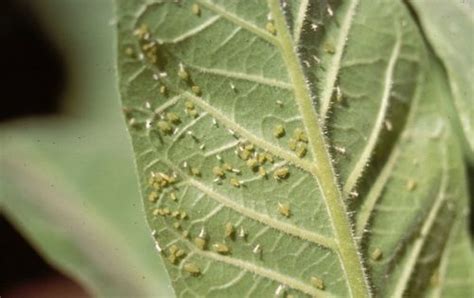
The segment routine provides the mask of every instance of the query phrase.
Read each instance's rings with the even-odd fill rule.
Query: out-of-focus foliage
[[[138,191],[129,143],[120,114],[115,82],[114,30],[111,24],[113,12],[112,1],[46,0],[48,1],[29,1],[54,42],[63,54],[69,70],[69,84],[64,95],[65,113],[55,117],[26,119],[3,124],[1,128],[1,162],[0,181],[2,212],[30,241],[48,261],[85,286],[91,292],[101,296],[173,296],[159,258],[153,257],[156,252],[146,228]]]

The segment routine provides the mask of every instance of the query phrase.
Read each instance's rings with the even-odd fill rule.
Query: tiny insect
[[[310,279],[311,284],[318,289],[323,290],[325,286],[324,287],[324,283],[323,280],[317,277],[313,276]]]
[[[176,193],[175,192],[171,192],[169,196],[170,196],[171,200],[176,201],[177,199]]]
[[[266,25],[266,29],[270,34],[275,35],[277,31],[273,22],[272,21],[268,21]]]
[[[191,88],[191,89],[194,94],[199,96],[200,94],[201,96],[201,88],[198,86],[197,85],[193,85]]]
[[[200,275],[201,271],[198,265],[197,265],[193,263],[186,263],[185,265],[184,263],[183,269],[187,272],[194,276]]]
[[[189,78],[189,74],[185,69],[182,63],[179,64],[178,77],[181,79],[185,81],[187,81]]]
[[[179,124],[181,121],[179,117],[176,113],[172,112],[168,112],[166,115],[167,120],[172,123],[175,124]]]
[[[175,254],[176,257],[180,258],[186,255],[185,251],[182,249],[178,249]]]
[[[193,176],[200,177],[201,175],[201,173],[199,169],[195,167],[191,167],[190,171]]]
[[[197,16],[200,16],[201,14],[201,10],[199,5],[195,3],[195,4],[192,5],[191,9],[193,14]]]
[[[406,188],[408,191],[412,191],[416,188],[417,184],[416,181],[415,181],[411,179],[409,179],[406,184]]]
[[[223,243],[216,243],[212,245],[214,251],[220,254],[229,254],[230,252],[230,247],[227,245]]]
[[[336,50],[334,45],[332,43],[328,42],[327,41],[324,45],[324,51],[329,54],[335,54]]]
[[[227,163],[223,163],[222,165],[222,169],[229,172],[232,172],[233,168],[230,164]]]
[[[179,222],[175,222],[174,224],[173,222],[173,226],[174,228],[179,230],[181,228],[181,224]]]
[[[225,177],[225,173],[223,169],[221,167],[217,166],[213,167],[213,172],[214,176],[222,178]]]
[[[189,231],[183,231],[182,233],[182,237],[186,239],[189,237]]]
[[[160,120],[159,122],[158,120],[158,127],[162,133],[167,134],[171,134],[173,130],[171,124],[167,121]]]
[[[182,219],[186,219],[188,216],[186,212],[185,211],[181,211],[179,216],[181,220]]]
[[[274,137],[279,138],[283,137],[285,134],[285,130],[283,126],[284,125],[279,124],[274,127],[273,132]]]
[[[266,177],[267,175],[267,173],[264,167],[262,166],[261,165],[258,169],[258,172],[261,177]]]
[[[148,197],[148,200],[153,203],[155,203],[157,200],[159,196],[157,192],[154,191],[150,193]]]
[[[239,188],[241,186],[241,182],[237,179],[235,178],[231,178],[230,180],[230,184],[234,187]]]
[[[241,238],[245,239],[247,234],[246,233],[243,227],[241,226],[239,230],[238,236]]]
[[[204,250],[206,247],[207,242],[206,239],[200,237],[197,237],[194,239],[194,243],[200,250]]]
[[[306,155],[307,151],[307,145],[304,143],[298,143],[296,147],[296,148],[295,152],[298,157],[302,158]]]
[[[289,217],[291,215],[290,210],[289,204],[288,203],[284,203],[278,202],[278,210],[280,214],[286,217]]]
[[[167,90],[166,86],[162,85],[161,87],[160,85],[160,92],[162,95],[166,95],[167,91]]]
[[[375,261],[377,261],[381,259],[383,255],[383,253],[381,249],[380,248],[376,248],[372,251],[371,255],[371,259]]]
[[[283,167],[276,169],[273,174],[274,179],[279,180],[281,180],[287,178],[289,175],[289,171],[288,167]]]
[[[258,162],[257,159],[253,158],[251,158],[246,161],[246,165],[252,170],[256,170],[258,166]]]
[[[205,148],[205,144],[202,144],[199,146],[200,150],[204,150]]]

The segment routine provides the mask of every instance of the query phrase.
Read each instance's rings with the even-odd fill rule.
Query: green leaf
[[[267,297],[274,295],[364,297],[374,294],[383,296],[422,295],[434,289],[429,279],[437,272],[445,250],[444,235],[451,232],[455,222],[463,222],[467,206],[467,193],[461,152],[447,117],[441,112],[439,89],[446,81],[436,61],[425,47],[423,38],[407,7],[396,1],[217,1],[118,1],[118,19],[120,92],[134,148],[147,217],[178,296],[244,296]],[[434,286],[444,288],[444,279]]]
[[[409,2],[414,9],[420,21],[427,38],[433,47],[436,54],[441,58],[448,75],[449,81],[449,88],[452,94],[451,98],[455,107],[457,116],[461,125],[464,136],[468,143],[470,150],[470,155],[473,156],[474,152],[474,88],[472,83],[474,79],[474,60],[472,40],[474,33],[474,6],[472,1],[453,0],[443,1],[429,1],[413,0]]]
[[[114,86],[115,80],[112,70],[114,65],[113,46],[113,27],[108,24],[112,11],[111,1],[101,1],[49,0],[32,3],[43,25],[47,28],[52,40],[57,43],[71,71],[68,76],[68,87],[64,95],[67,108],[65,115],[45,118],[33,118],[2,124],[1,130],[0,187],[2,212],[47,261],[81,284],[92,294],[99,296],[129,296],[154,297],[159,293],[161,297],[171,297],[172,293],[163,267],[147,231],[139,196],[125,128],[119,112],[118,96]]]

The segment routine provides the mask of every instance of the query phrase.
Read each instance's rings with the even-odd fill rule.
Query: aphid
[[[170,215],[171,211],[170,212],[169,208],[165,207],[167,208],[164,208],[162,209],[163,215]]]
[[[185,81],[187,81],[189,78],[189,74],[185,69],[182,63],[179,64],[178,77],[181,79]]]
[[[206,249],[207,241],[205,238],[200,237],[196,237],[195,239],[194,237],[194,243],[196,246],[197,247],[201,250],[202,250]]]
[[[186,212],[184,211],[180,211],[180,213],[179,218],[182,219],[186,219],[188,216]]]
[[[182,237],[186,239],[189,237],[189,231],[183,231],[182,233]]]
[[[175,222],[174,224],[173,222],[173,226],[174,228],[179,230],[181,228],[181,224],[179,222]]]
[[[158,127],[162,133],[163,132],[165,134],[170,134],[172,131],[173,130],[171,124],[167,121],[160,120],[159,122],[158,120]]]
[[[218,161],[222,161],[222,159],[221,155],[217,154],[216,157],[216,158]]]
[[[178,249],[175,254],[176,257],[180,258],[186,255],[185,251],[181,249]]]
[[[194,3],[191,8],[192,13],[197,16],[200,16],[201,14],[201,10],[199,5],[195,3]]]
[[[179,216],[180,212],[178,211],[173,211],[171,214],[171,216],[177,218]]]
[[[176,113],[172,112],[168,112],[166,115],[167,120],[172,123],[175,124],[179,124],[181,121],[179,117]]]
[[[171,192],[169,195],[171,199],[171,200],[176,201],[177,199],[176,193],[175,192]]]
[[[241,150],[238,152],[239,158],[241,158],[243,160],[248,160],[250,157],[252,153],[251,152],[251,151],[244,149],[245,150]]]
[[[171,254],[175,254],[177,252],[179,248],[174,244],[170,246],[169,249],[168,249]]]
[[[200,150],[204,150],[205,148],[205,144],[202,144],[199,146]]]
[[[285,130],[283,126],[284,125],[279,124],[277,125],[273,128],[273,133],[274,137],[279,138],[283,137],[285,134]]]
[[[296,139],[292,138],[291,137],[288,141],[288,145],[290,150],[295,151],[297,146],[298,142]]]
[[[125,50],[125,54],[131,57],[134,56],[134,51],[132,47],[127,47]]]
[[[229,172],[232,172],[233,168],[230,164],[227,163],[223,163],[222,165],[222,169]]]
[[[199,169],[195,167],[191,167],[190,171],[193,176],[200,177],[201,175],[201,173]]]
[[[201,88],[198,86],[197,85],[193,85],[191,88],[191,89],[194,94],[199,96],[200,94],[201,96]]]
[[[171,255],[168,255],[167,259],[171,262],[169,263],[176,264],[178,260],[178,259],[174,254],[170,254]]]
[[[329,54],[335,54],[336,50],[333,44],[329,42],[325,42],[323,48],[324,46],[324,51]]]
[[[302,61],[304,65],[308,68],[311,66],[310,62],[308,60],[304,60]]]
[[[194,263],[185,263],[183,267],[184,270],[194,276],[200,275],[201,272],[199,266]]]
[[[213,172],[214,176],[222,178],[225,177],[225,173],[223,169],[221,167],[217,166],[213,167]]]
[[[183,164],[183,168],[187,168],[188,166],[188,165],[187,161],[184,161]]]
[[[272,21],[268,21],[266,25],[266,29],[270,34],[275,35],[276,33],[276,29],[274,23]]]
[[[227,245],[223,243],[216,243],[212,245],[214,251],[220,254],[229,254],[230,252],[230,247]]]
[[[148,33],[149,35],[149,30],[147,25],[145,24],[141,24],[138,28],[134,30],[133,35],[136,36],[141,39],[145,39],[144,38]]]
[[[253,158],[251,158],[246,161],[246,165],[252,170],[256,170],[258,166],[258,162],[257,159]]]
[[[308,141],[307,137],[303,129],[299,128],[296,128],[293,132],[293,138],[297,141],[303,142],[307,143]]]
[[[277,169],[276,169],[273,174],[274,179],[279,180],[281,180],[287,178],[289,175],[289,168],[287,167],[281,167]]]
[[[280,214],[286,217],[289,217],[290,215],[290,208],[288,203],[284,203],[278,202],[278,210]]]
[[[295,152],[298,157],[302,158],[306,155],[307,151],[307,145],[304,143],[298,143],[296,147],[296,148]]]
[[[323,290],[325,286],[324,287],[324,283],[323,280],[317,277],[313,276],[311,276],[310,281],[312,285],[318,289]]]
[[[150,202],[155,203],[157,200],[159,196],[157,192],[155,191],[151,192],[148,196],[148,199]]]
[[[193,110],[187,110],[186,112],[189,116],[193,118],[197,118],[199,116],[199,112],[195,109],[191,109]]]
[[[235,178],[231,178],[230,180],[230,184],[234,187],[239,188],[241,186],[241,182],[237,179]]]
[[[218,125],[217,120],[214,118],[212,118],[212,122],[215,127],[219,126]]]
[[[258,163],[263,165],[267,161],[266,154],[261,153],[257,155],[257,159]]]
[[[233,223],[228,222],[227,224],[226,222],[225,229],[225,234],[224,232],[225,237],[229,238],[233,238],[235,235],[235,230],[233,225],[231,224]]]
[[[416,188],[417,184],[416,181],[415,181],[411,179],[409,179],[406,184],[406,188],[408,191],[412,191]]]
[[[377,261],[381,259],[383,255],[383,253],[380,248],[376,248],[372,251],[371,255],[371,259],[374,261]]]
[[[261,177],[266,177],[267,175],[267,173],[264,167],[262,166],[261,165],[258,169],[258,172]]]
[[[264,153],[265,155],[266,160],[270,162],[271,163],[275,162],[274,161],[272,154],[268,153],[270,152],[266,152]]]
[[[193,102],[188,100],[188,101],[185,102],[185,108],[190,110],[195,108],[195,106]]]
[[[160,85],[160,92],[162,95],[166,95],[167,91],[167,90],[166,86],[162,85],[161,87]]]

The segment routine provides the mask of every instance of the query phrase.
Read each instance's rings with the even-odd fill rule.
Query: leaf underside
[[[240,1],[132,1],[118,0],[119,61],[120,89],[126,118],[132,138],[147,218],[171,278],[177,296],[241,296],[264,297],[275,295],[312,296],[392,296],[430,294],[470,293],[469,271],[461,272],[451,263],[471,258],[465,234],[467,198],[462,156],[449,125],[439,108],[445,89],[445,75],[425,47],[419,31],[406,7],[395,1]],[[457,259],[449,257],[458,250]]]

